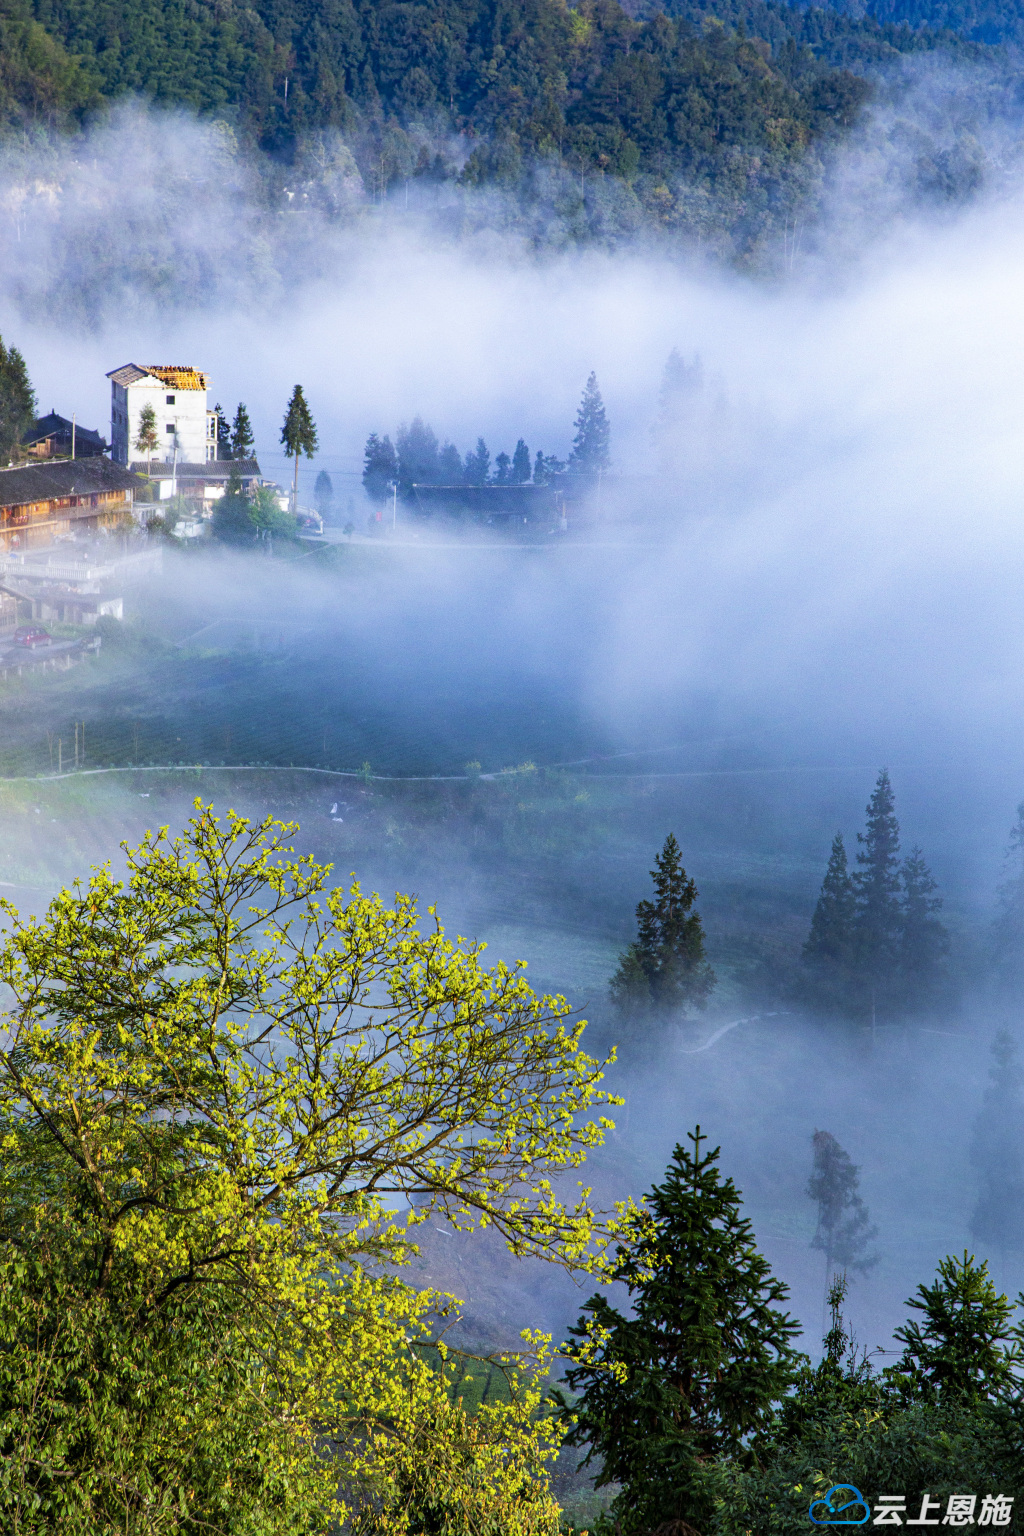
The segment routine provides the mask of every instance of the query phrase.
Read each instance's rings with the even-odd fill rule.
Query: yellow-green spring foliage
[[[16,1533],[276,1533],[325,1530],[524,1536],[558,1531],[545,1471],[559,1434],[540,1410],[545,1343],[533,1337],[502,1398],[467,1414],[434,1345],[452,1299],[415,1290],[400,1278],[420,1222],[439,1214],[458,1230],[495,1226],[514,1253],[597,1270],[611,1229],[598,1223],[584,1189],[567,1205],[552,1188],[603,1136],[601,1065],[585,1054],[563,998],[536,997],[519,967],[483,966],[479,946],[447,940],[433,915],[422,932],[414,902],[329,887],[330,870],[292,852],[293,826],[216,816],[199,804],[183,835],[150,834],[128,854],[122,880],[105,867],[56,897],[42,919],[24,918],[7,903],[0,972],[7,994],[0,1065],[0,1527]]]

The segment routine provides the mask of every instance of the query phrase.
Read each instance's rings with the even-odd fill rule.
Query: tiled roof
[[[122,386],[126,386],[148,376],[148,370],[144,369],[133,363],[128,363],[110,372],[106,375],[114,382]]]
[[[149,471],[150,479],[168,479],[175,477],[180,480],[228,481],[233,468],[237,470],[241,478],[245,479],[262,476],[260,467],[255,457],[243,460],[213,460],[201,463],[179,461],[176,467],[170,462],[154,462]],[[135,461],[134,467],[138,473],[146,473],[144,461]]]
[[[22,444],[29,445],[40,442],[51,436],[64,437],[70,440],[73,425],[72,421],[52,411],[47,416],[37,419],[22,437]],[[85,428],[79,424],[75,426],[76,440],[106,447],[105,441],[97,431]]]
[[[47,461],[0,471],[0,508],[7,508],[45,500],[110,491],[140,489],[138,477],[105,458],[92,457],[80,460]]]

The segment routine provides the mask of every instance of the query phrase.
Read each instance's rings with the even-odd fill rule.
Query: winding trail
[[[701,1046],[694,1048],[684,1048],[681,1054],[697,1054],[708,1050],[714,1045],[725,1035],[740,1025],[752,1023],[765,1019],[780,1017],[792,1017],[790,1010],[774,1010],[733,1021],[721,1027]]]

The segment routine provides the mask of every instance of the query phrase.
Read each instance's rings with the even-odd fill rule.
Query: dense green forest
[[[242,138],[287,161],[324,130],[337,130],[350,146],[368,194],[382,198],[396,182],[517,183],[540,164],[582,178],[600,175],[635,185],[645,212],[671,219],[673,182],[770,202],[813,148],[853,123],[870,91],[871,74],[905,54],[939,47],[970,58],[991,50],[946,31],[925,29],[917,13],[851,17],[830,9],[801,9],[766,0],[669,0],[666,8],[630,14],[615,0],[586,0],[574,9],[557,0],[258,0],[252,5],[175,0],[0,0],[0,121],[9,126],[75,124],[107,102],[130,93],[227,119]]]

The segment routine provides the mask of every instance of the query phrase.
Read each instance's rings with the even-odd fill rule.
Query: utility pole
[[[393,532],[396,532],[397,522],[397,481],[392,481],[393,501]]]
[[[76,456],[76,413],[73,413],[72,424],[71,447],[71,457],[73,461]]]

